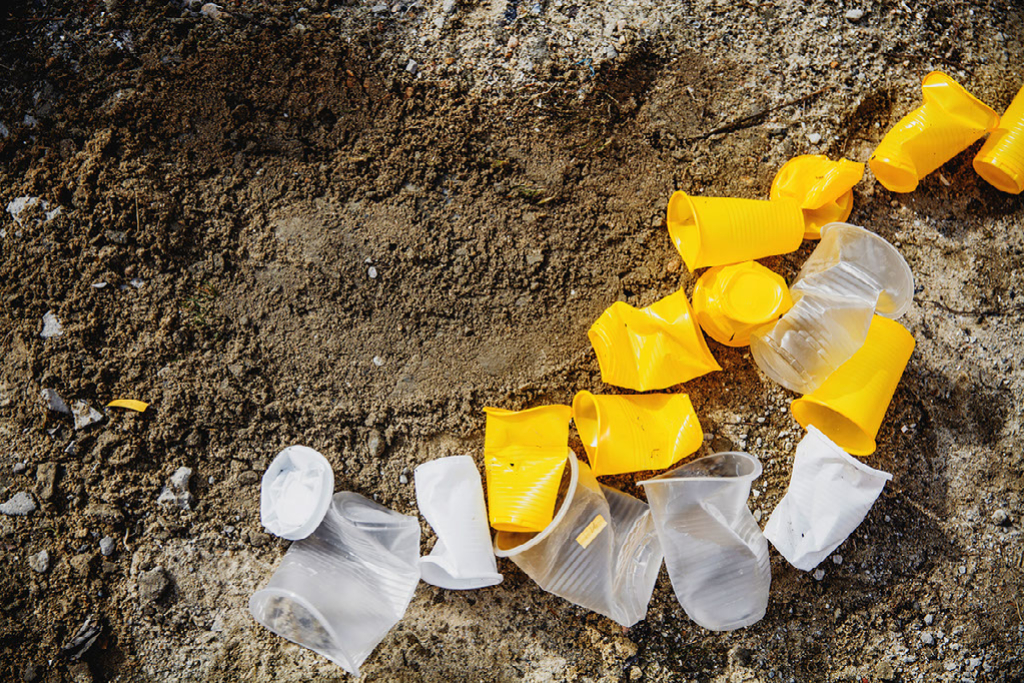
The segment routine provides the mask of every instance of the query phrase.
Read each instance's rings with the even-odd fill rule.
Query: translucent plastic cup
[[[773,180],[770,192],[770,199],[792,199],[799,202],[805,219],[804,239],[819,239],[822,227],[830,222],[844,221],[850,216],[853,204],[853,187],[862,179],[865,167],[863,163],[842,159],[834,162],[823,155],[800,155],[789,160],[780,169]]]
[[[791,565],[803,571],[810,571],[839,547],[861,523],[892,475],[869,467],[841,449],[812,425],[797,447],[790,484],[786,493],[768,519],[764,532],[767,538]]]
[[[922,85],[924,103],[899,121],[885,136],[867,163],[880,183],[892,192],[910,192],[917,188],[919,180],[935,170],[961,152],[999,124],[998,114],[965,90],[962,86],[945,73],[934,71],[925,76]]]
[[[481,479],[473,458],[469,456],[452,456],[431,461],[418,466],[414,472],[417,504],[421,513],[436,533],[437,540],[429,555],[420,558],[422,578],[428,583],[447,589],[467,590],[492,586],[502,582],[503,576],[498,573],[492,548]]]
[[[647,391],[667,388],[721,368],[712,355],[684,291],[680,290],[643,309],[636,309],[623,302],[613,303],[588,330],[588,336],[596,353],[604,383],[640,391]]]
[[[666,468],[682,458],[695,452],[703,444],[703,433],[689,397],[684,394],[595,395],[587,391],[576,393],[573,403],[574,420],[587,453],[593,475],[600,476]]]
[[[855,298],[835,298],[815,293],[808,293],[800,297],[789,311],[776,322],[757,329],[750,335],[750,350],[755,364],[771,379],[789,390],[799,393],[811,393],[864,344],[873,315],[874,304]]]
[[[339,492],[335,496],[322,523],[310,537],[292,544],[265,588],[252,595],[249,601],[250,612],[258,622],[278,635],[320,654],[357,676],[359,667],[405,613],[419,580],[419,524],[416,518],[396,513],[352,492]]]
[[[322,454],[308,447],[296,445],[286,448],[277,455],[265,472],[261,484],[261,523],[271,533],[290,540],[299,540],[307,537],[319,526],[331,502],[334,483],[333,471],[330,464]]]
[[[551,521],[565,461],[571,415],[571,407],[562,405],[548,405],[521,411],[513,411],[489,407],[484,409],[487,416],[485,438],[485,466],[490,522],[495,529],[511,531],[540,531]]]
[[[804,218],[799,203],[791,199],[770,201],[732,198],[694,197],[677,190],[670,199],[667,211],[667,224],[670,236],[690,272],[702,267],[732,264],[795,251],[801,244],[804,232]]]
[[[854,298],[873,304],[876,313],[893,319],[901,317],[911,305],[915,288],[913,273],[898,250],[882,237],[861,227],[845,223],[830,223],[822,228],[821,241],[805,262],[791,288],[794,293],[819,293],[833,297]]]
[[[510,559],[544,590],[585,608],[606,616],[624,627],[631,626],[645,617],[663,555],[647,505],[631,496],[599,484],[588,467],[569,454],[570,482],[561,506],[551,524],[538,535],[499,532],[495,540],[495,555]]]
[[[747,506],[752,481],[762,474],[762,467],[758,459],[746,453],[724,452],[697,459],[661,476],[640,483],[644,486],[665,555],[666,565],[677,598],[689,617],[702,627],[715,631],[729,631],[752,625],[765,616],[771,579],[767,542]]]
[[[915,339],[902,325],[885,317],[874,316],[863,346],[833,373],[813,392],[794,401],[791,406],[794,418],[805,428],[816,427],[844,450],[855,455],[870,455],[876,448],[875,438],[915,346]]]
[[[751,331],[777,319],[792,307],[793,301],[784,279],[779,275],[753,261],[729,266],[713,267],[704,272],[694,285],[693,304],[697,319],[703,330],[716,341],[725,345],[736,347],[748,345]]]
[[[1024,87],[1017,94],[1002,116],[998,127],[994,130],[972,162],[977,173],[990,184],[1002,191],[1013,194],[1020,194],[1024,189]]]

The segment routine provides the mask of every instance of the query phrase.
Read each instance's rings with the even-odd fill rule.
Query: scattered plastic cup
[[[644,618],[662,562],[663,555],[648,506],[631,496],[599,484],[586,464],[580,461],[569,451],[570,479],[562,504],[550,525],[537,535],[499,531],[495,540],[495,555],[510,559],[543,589],[575,604],[603,615],[628,628]]]
[[[925,76],[922,85],[924,103],[899,121],[885,136],[867,163],[880,183],[893,192],[912,192],[921,179],[964,150],[1000,123],[998,114],[968,92],[950,76],[937,70]]]
[[[804,217],[798,202],[791,199],[769,201],[733,198],[695,197],[678,190],[670,198],[667,211],[667,224],[670,236],[690,272],[708,266],[727,265],[795,251],[801,244],[804,232]]]
[[[870,467],[845,452],[812,425],[797,447],[790,484],[785,494],[765,524],[764,535],[792,566],[804,571],[811,571],[843,543],[850,534],[860,525],[887,482],[893,478],[891,474]]]
[[[1017,94],[1002,116],[998,127],[994,130],[972,162],[977,173],[987,182],[1003,192],[1019,195],[1024,189],[1024,87]]]
[[[322,454],[308,447],[297,445],[286,448],[278,454],[264,473],[261,484],[261,523],[270,533],[289,540],[299,540],[311,535],[323,519],[330,505],[334,486],[333,472],[330,464]]]
[[[795,293],[817,292],[834,297],[858,298],[873,305],[876,313],[891,318],[900,318],[911,305],[915,289],[913,273],[899,251],[882,237],[859,226],[836,222],[822,227],[821,241],[805,262],[791,289]]]
[[[595,395],[588,391],[576,393],[573,403],[573,417],[588,457],[593,475],[598,476],[663,469],[699,449],[703,442],[703,433],[689,397],[683,394]]]
[[[465,455],[437,459],[420,465],[414,471],[416,498],[420,512],[437,535],[437,540],[430,554],[419,559],[422,577],[427,583],[447,589],[462,590],[483,588],[499,584],[503,578],[498,572],[492,548],[481,479],[473,458]]]
[[[873,315],[874,305],[855,298],[835,298],[814,292],[801,295],[791,309],[776,322],[757,329],[750,335],[750,351],[755,364],[773,381],[796,393],[809,394],[817,388],[861,347],[866,339]]]
[[[613,303],[594,323],[588,332],[588,336],[596,353],[603,381],[608,384],[640,391],[663,389],[721,369],[711,353],[685,292],[680,290],[643,309],[636,309],[623,302]]]
[[[728,346],[738,347],[749,345],[751,331],[777,319],[792,307],[793,301],[784,279],[779,275],[753,261],[734,265],[714,267],[704,272],[695,284],[693,294],[693,305],[697,321],[705,332],[718,342]]]
[[[417,518],[396,513],[356,493],[338,492],[321,524],[310,537],[292,544],[266,586],[252,595],[249,601],[249,611],[260,624],[284,638],[319,653],[352,674],[357,676],[359,667],[405,613],[420,578],[419,559],[420,528]]]
[[[853,210],[853,187],[862,179],[865,167],[863,163],[842,159],[834,161],[823,155],[801,155],[792,158],[781,167],[772,182],[770,196],[773,200],[787,198],[799,201],[805,221],[804,239],[819,239],[822,227],[830,222],[845,221]]]
[[[526,532],[542,530],[552,520],[559,484],[565,464],[571,407],[562,405],[548,405],[521,411],[513,411],[497,408],[486,407],[485,462],[490,522],[495,529]]]
[[[830,439],[849,453],[862,456],[872,454],[876,447],[875,438],[915,345],[914,337],[899,323],[881,316],[874,316],[865,341],[861,348],[811,393],[792,402],[791,407],[794,418],[805,428],[816,427]]]
[[[766,614],[771,578],[767,542],[747,506],[752,481],[762,474],[762,467],[758,459],[746,453],[724,452],[697,459],[661,476],[643,482],[665,556],[667,569],[678,601],[691,619],[704,628],[715,631],[729,631],[752,625]]]

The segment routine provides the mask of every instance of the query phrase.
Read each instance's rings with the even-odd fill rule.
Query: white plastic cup
[[[754,331],[750,339],[750,349],[754,362],[768,377],[789,390],[803,394],[812,393],[841,365],[848,360],[864,344],[873,315],[875,305],[857,297],[836,298],[817,292],[809,292],[803,294],[789,311],[777,321]]]
[[[250,596],[249,610],[258,622],[278,635],[321,654],[353,675],[358,675],[359,667],[405,613],[420,578],[419,557],[420,526],[417,518],[398,514],[354,492],[339,492],[335,496],[322,523],[310,537],[292,544],[265,588]]]
[[[481,479],[473,458],[465,455],[437,459],[418,466],[414,472],[416,495],[419,511],[437,534],[437,540],[429,555],[419,558],[423,581],[447,589],[461,590],[482,588],[499,584],[503,578],[498,572],[492,547]]]
[[[541,533],[498,532],[495,542],[495,555],[510,559],[543,589],[578,605],[608,617],[624,627],[632,626],[645,617],[663,556],[648,506],[636,498],[599,484],[587,465],[579,461],[570,451],[570,481],[563,501],[552,522]]]
[[[834,222],[821,227],[821,240],[804,264],[790,290],[795,294],[818,293],[835,298],[854,298],[870,304],[879,315],[895,319],[901,317],[911,305],[914,293],[914,279],[912,271],[899,251],[882,237],[861,227],[846,223]]]
[[[324,456],[315,450],[304,446],[297,445],[286,448],[278,454],[264,473],[261,484],[261,523],[271,533],[289,540],[299,540],[311,535],[323,519],[330,505],[333,493],[334,481],[332,468]]]
[[[891,474],[871,468],[839,447],[815,427],[811,426],[797,447],[789,488],[767,521],[764,534],[793,567],[809,572],[833,552],[860,525],[887,482],[893,478]]]
[[[665,555],[667,569],[677,598],[687,615],[700,626],[713,631],[729,631],[752,625],[766,614],[771,577],[767,542],[747,506],[752,481],[762,473],[762,467],[758,459],[746,453],[724,452],[700,458],[658,477],[640,483],[644,486]]]

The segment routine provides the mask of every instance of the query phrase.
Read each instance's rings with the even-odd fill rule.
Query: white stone
[[[26,516],[36,510],[36,505],[31,495],[26,492],[19,492],[10,498],[7,502],[0,504],[0,514],[11,516]]]
[[[43,326],[40,337],[44,339],[48,339],[62,336],[64,332],[62,325],[57,317],[52,311],[48,311],[42,318]]]
[[[168,483],[163,489],[157,500],[157,504],[171,504],[176,505],[185,510],[190,510],[194,498],[188,489],[190,479],[192,475],[192,469],[188,467],[179,467],[171,476]]]
[[[817,133],[811,133],[807,135],[808,141],[812,144],[818,144],[821,140],[821,135]]]
[[[48,410],[67,414],[71,414],[71,410],[61,396],[54,389],[44,388],[41,392],[41,397]]]
[[[861,19],[864,15],[864,11],[860,9],[850,9],[845,14],[846,19],[855,22]]]
[[[80,430],[99,422],[104,418],[103,414],[94,409],[85,401],[79,400],[72,403],[71,411],[74,418],[74,422],[75,430]]]
[[[29,557],[28,562],[31,569],[36,572],[41,574],[46,572],[48,570],[50,558],[47,550],[43,549],[38,553]]]

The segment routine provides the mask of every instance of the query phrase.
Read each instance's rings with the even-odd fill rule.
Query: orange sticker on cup
[[[576,538],[576,542],[583,548],[587,548],[603,529],[607,526],[607,522],[603,516],[598,514]]]

